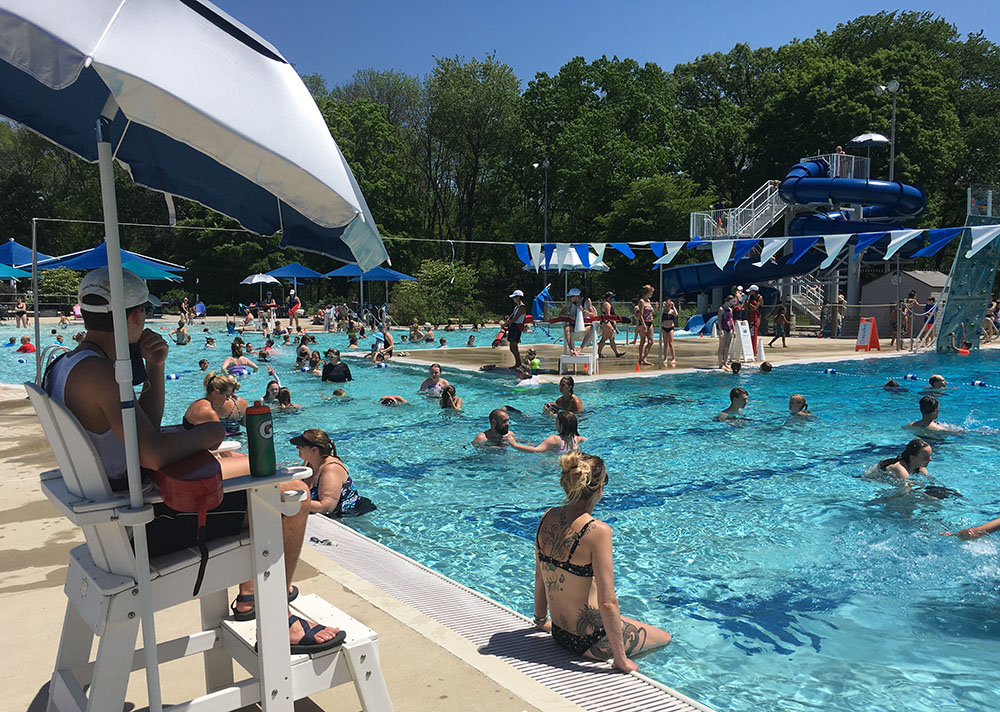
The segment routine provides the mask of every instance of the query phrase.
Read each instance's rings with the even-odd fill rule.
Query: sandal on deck
[[[289,645],[291,654],[313,654],[341,646],[346,638],[346,632],[341,630],[330,640],[323,642],[317,642],[314,635],[328,627],[320,624],[310,627],[307,620],[294,615],[289,615],[289,629],[297,622],[301,624],[304,633],[299,643]]]
[[[255,607],[245,611],[237,611],[236,604],[254,602],[254,594],[238,594],[235,600],[231,606],[231,610],[233,615],[233,619],[237,621],[246,621],[255,619]],[[297,587],[292,585],[288,595],[288,602],[292,602],[297,598],[299,591]]]

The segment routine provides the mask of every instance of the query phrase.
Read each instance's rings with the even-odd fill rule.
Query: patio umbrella
[[[0,113],[99,166],[115,329],[116,372],[123,404],[134,400],[125,321],[117,210],[112,162],[116,157],[138,184],[199,202],[239,221],[247,230],[268,235],[281,231],[283,244],[374,267],[388,257],[356,182],[313,100],[293,67],[267,42],[211,4],[194,0],[167,2],[148,0],[46,0],[0,0]],[[160,712],[161,703],[145,525],[133,527],[150,710]],[[143,506],[134,410],[125,406],[122,415],[131,507]],[[261,650],[261,666],[287,670],[280,652]],[[291,681],[286,681],[274,695],[290,695]]]
[[[152,265],[145,261],[132,259],[122,262],[122,268],[128,270],[146,280],[162,280],[174,282],[179,282],[183,279],[178,275]]]
[[[855,137],[848,142],[848,146],[863,146],[867,148],[867,157],[869,161],[869,176],[870,174],[870,150],[873,145],[878,146],[890,144],[890,139],[881,134],[868,132],[861,134]]]
[[[262,300],[262,286],[266,283],[280,284],[279,280],[269,274],[257,273],[249,276],[240,282],[240,284],[253,284],[255,283],[259,285],[259,294],[258,305]]]
[[[30,263],[32,259],[32,249],[23,246],[10,238],[7,242],[0,244],[0,264],[14,266]],[[39,253],[38,258],[41,260],[50,258]]]
[[[318,278],[322,278],[322,274],[312,269],[298,263],[292,263],[265,273],[277,278],[293,280],[293,289],[298,290],[297,279],[301,278],[305,279]]]
[[[90,270],[108,266],[108,260],[107,243],[102,243],[91,249],[38,261],[37,269],[52,269],[61,267],[78,270]],[[179,265],[125,250],[120,248],[120,261],[125,262],[140,263],[163,271],[174,272],[182,272],[186,269]],[[30,263],[30,257],[26,265]]]

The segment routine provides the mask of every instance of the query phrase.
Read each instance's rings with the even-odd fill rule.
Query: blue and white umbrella
[[[238,220],[246,229],[262,234],[282,233],[282,244],[373,267],[388,258],[358,185],[313,100],[293,67],[266,41],[209,3],[195,0],[0,0],[0,113],[100,167],[120,395],[123,404],[134,400],[124,310],[120,247],[112,161],[117,159],[139,185],[191,199]],[[150,709],[159,712],[161,706],[145,526],[133,527]],[[123,425],[131,507],[143,506],[134,409],[123,408]]]

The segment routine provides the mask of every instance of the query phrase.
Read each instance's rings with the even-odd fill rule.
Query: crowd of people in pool
[[[587,439],[580,434],[578,415],[585,409],[571,376],[559,380],[560,397],[541,406],[544,413],[554,415],[554,433],[535,445],[520,440],[510,429],[511,405],[490,411],[488,428],[474,437],[476,447],[508,447],[516,451],[558,454],[564,503],[546,511],[540,519],[535,539],[534,622],[566,650],[594,659],[613,659],[614,667],[627,671],[638,669],[632,658],[669,643],[671,635],[659,628],[621,615],[614,584],[611,527],[592,515],[610,481],[602,458],[580,451]],[[179,432],[161,428],[166,340],[145,326],[143,305],[152,300],[142,280],[132,275],[125,279],[130,338],[149,366],[147,386],[138,400],[140,461],[156,468],[192,451],[216,448],[222,436],[234,436],[245,422],[248,401],[238,395],[242,378],[261,369],[256,360],[267,362],[277,350],[276,339],[295,349],[295,368],[337,385],[353,381],[353,374],[336,349],[327,349],[321,356],[311,335],[282,329],[265,334],[265,345],[256,350],[236,333],[219,371],[211,371],[208,359],[201,359],[204,393],[187,406]],[[124,481],[120,439],[120,412],[109,350],[113,350],[109,316],[103,305],[108,290],[97,270],[81,282],[80,299],[86,310],[96,296],[101,307],[88,316],[87,331],[76,350],[55,361],[46,376],[47,389],[71,408],[91,435],[115,487]],[[375,505],[361,496],[329,433],[319,428],[307,428],[289,440],[312,473],[301,482],[312,494],[305,512],[341,516],[371,511]],[[907,485],[917,476],[930,481],[931,444],[914,437],[898,456],[876,463],[870,474]],[[294,652],[310,652],[335,645],[344,638],[336,630],[290,618],[290,640]],[[940,405],[934,393],[948,387],[943,377],[934,374],[919,401],[921,418],[905,425],[917,434],[956,429],[938,421]],[[434,363],[416,393],[438,399],[442,409],[462,410],[463,402],[454,385],[442,377],[441,365]],[[274,370],[265,364],[272,377],[259,400],[281,411],[300,410]],[[750,398],[748,388],[736,387],[730,391],[730,405],[716,416],[723,423],[739,423]],[[176,516],[160,509],[151,528],[151,547],[175,539]],[[370,357],[376,368],[393,357],[394,338],[383,328]],[[218,457],[224,476],[248,472],[246,455],[221,452]],[[971,539],[1000,530],[1000,518],[978,526],[941,534]],[[252,585],[242,585],[232,608],[235,616],[253,615]],[[789,397],[789,417],[804,422],[815,417],[801,393]],[[958,494],[935,483],[919,487],[929,497],[943,497]],[[185,345],[188,321],[184,315],[170,336],[175,343]],[[405,405],[405,397],[387,394],[378,399],[384,405]],[[645,325],[648,306],[640,300],[638,317]],[[895,393],[904,390],[892,380],[884,388]],[[206,337],[205,348],[215,348],[214,337]],[[639,334],[644,353],[650,337]],[[242,526],[242,516],[226,526]],[[508,325],[521,313],[516,308]]]

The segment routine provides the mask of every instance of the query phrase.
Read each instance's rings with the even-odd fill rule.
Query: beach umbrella
[[[867,148],[867,157],[869,161],[869,177],[870,175],[870,151],[872,146],[890,145],[890,139],[881,134],[868,132],[861,134],[855,137],[848,142],[848,146],[863,146]]]
[[[26,264],[32,262],[32,249],[23,246],[11,238],[6,242],[0,244],[0,264],[13,266]],[[38,260],[49,259],[47,255],[38,254]]]
[[[127,270],[146,280],[162,280],[174,282],[179,282],[183,279],[178,275],[152,265],[145,261],[132,259],[123,262],[122,267]]]
[[[39,259],[37,263],[37,269],[41,270],[45,269],[64,268],[79,270],[92,270],[108,266],[108,243],[102,243],[94,248],[62,256],[48,258],[44,260]],[[125,250],[119,249],[120,261],[125,262],[140,263],[166,272],[182,272],[186,269],[179,265]]]
[[[115,334],[116,370],[122,404],[134,401],[125,318],[113,160],[117,159],[138,185],[184,197],[232,217],[250,231],[268,235],[281,231],[283,244],[374,267],[388,257],[357,184],[316,105],[293,66],[262,38],[208,2],[148,0],[45,0],[0,0],[0,114],[24,125],[58,145],[99,166]],[[133,527],[150,710],[158,712],[161,704],[145,525]],[[134,510],[143,505],[134,410],[126,405],[122,413],[130,502]],[[280,651],[262,651],[262,665],[284,670]]]
[[[240,282],[240,284],[258,284],[259,288],[259,294],[258,305],[262,300],[262,290],[263,284],[280,284],[278,279],[268,274],[257,273],[249,276]]]
[[[30,277],[32,273],[4,264],[0,264],[0,279],[17,279]]]

